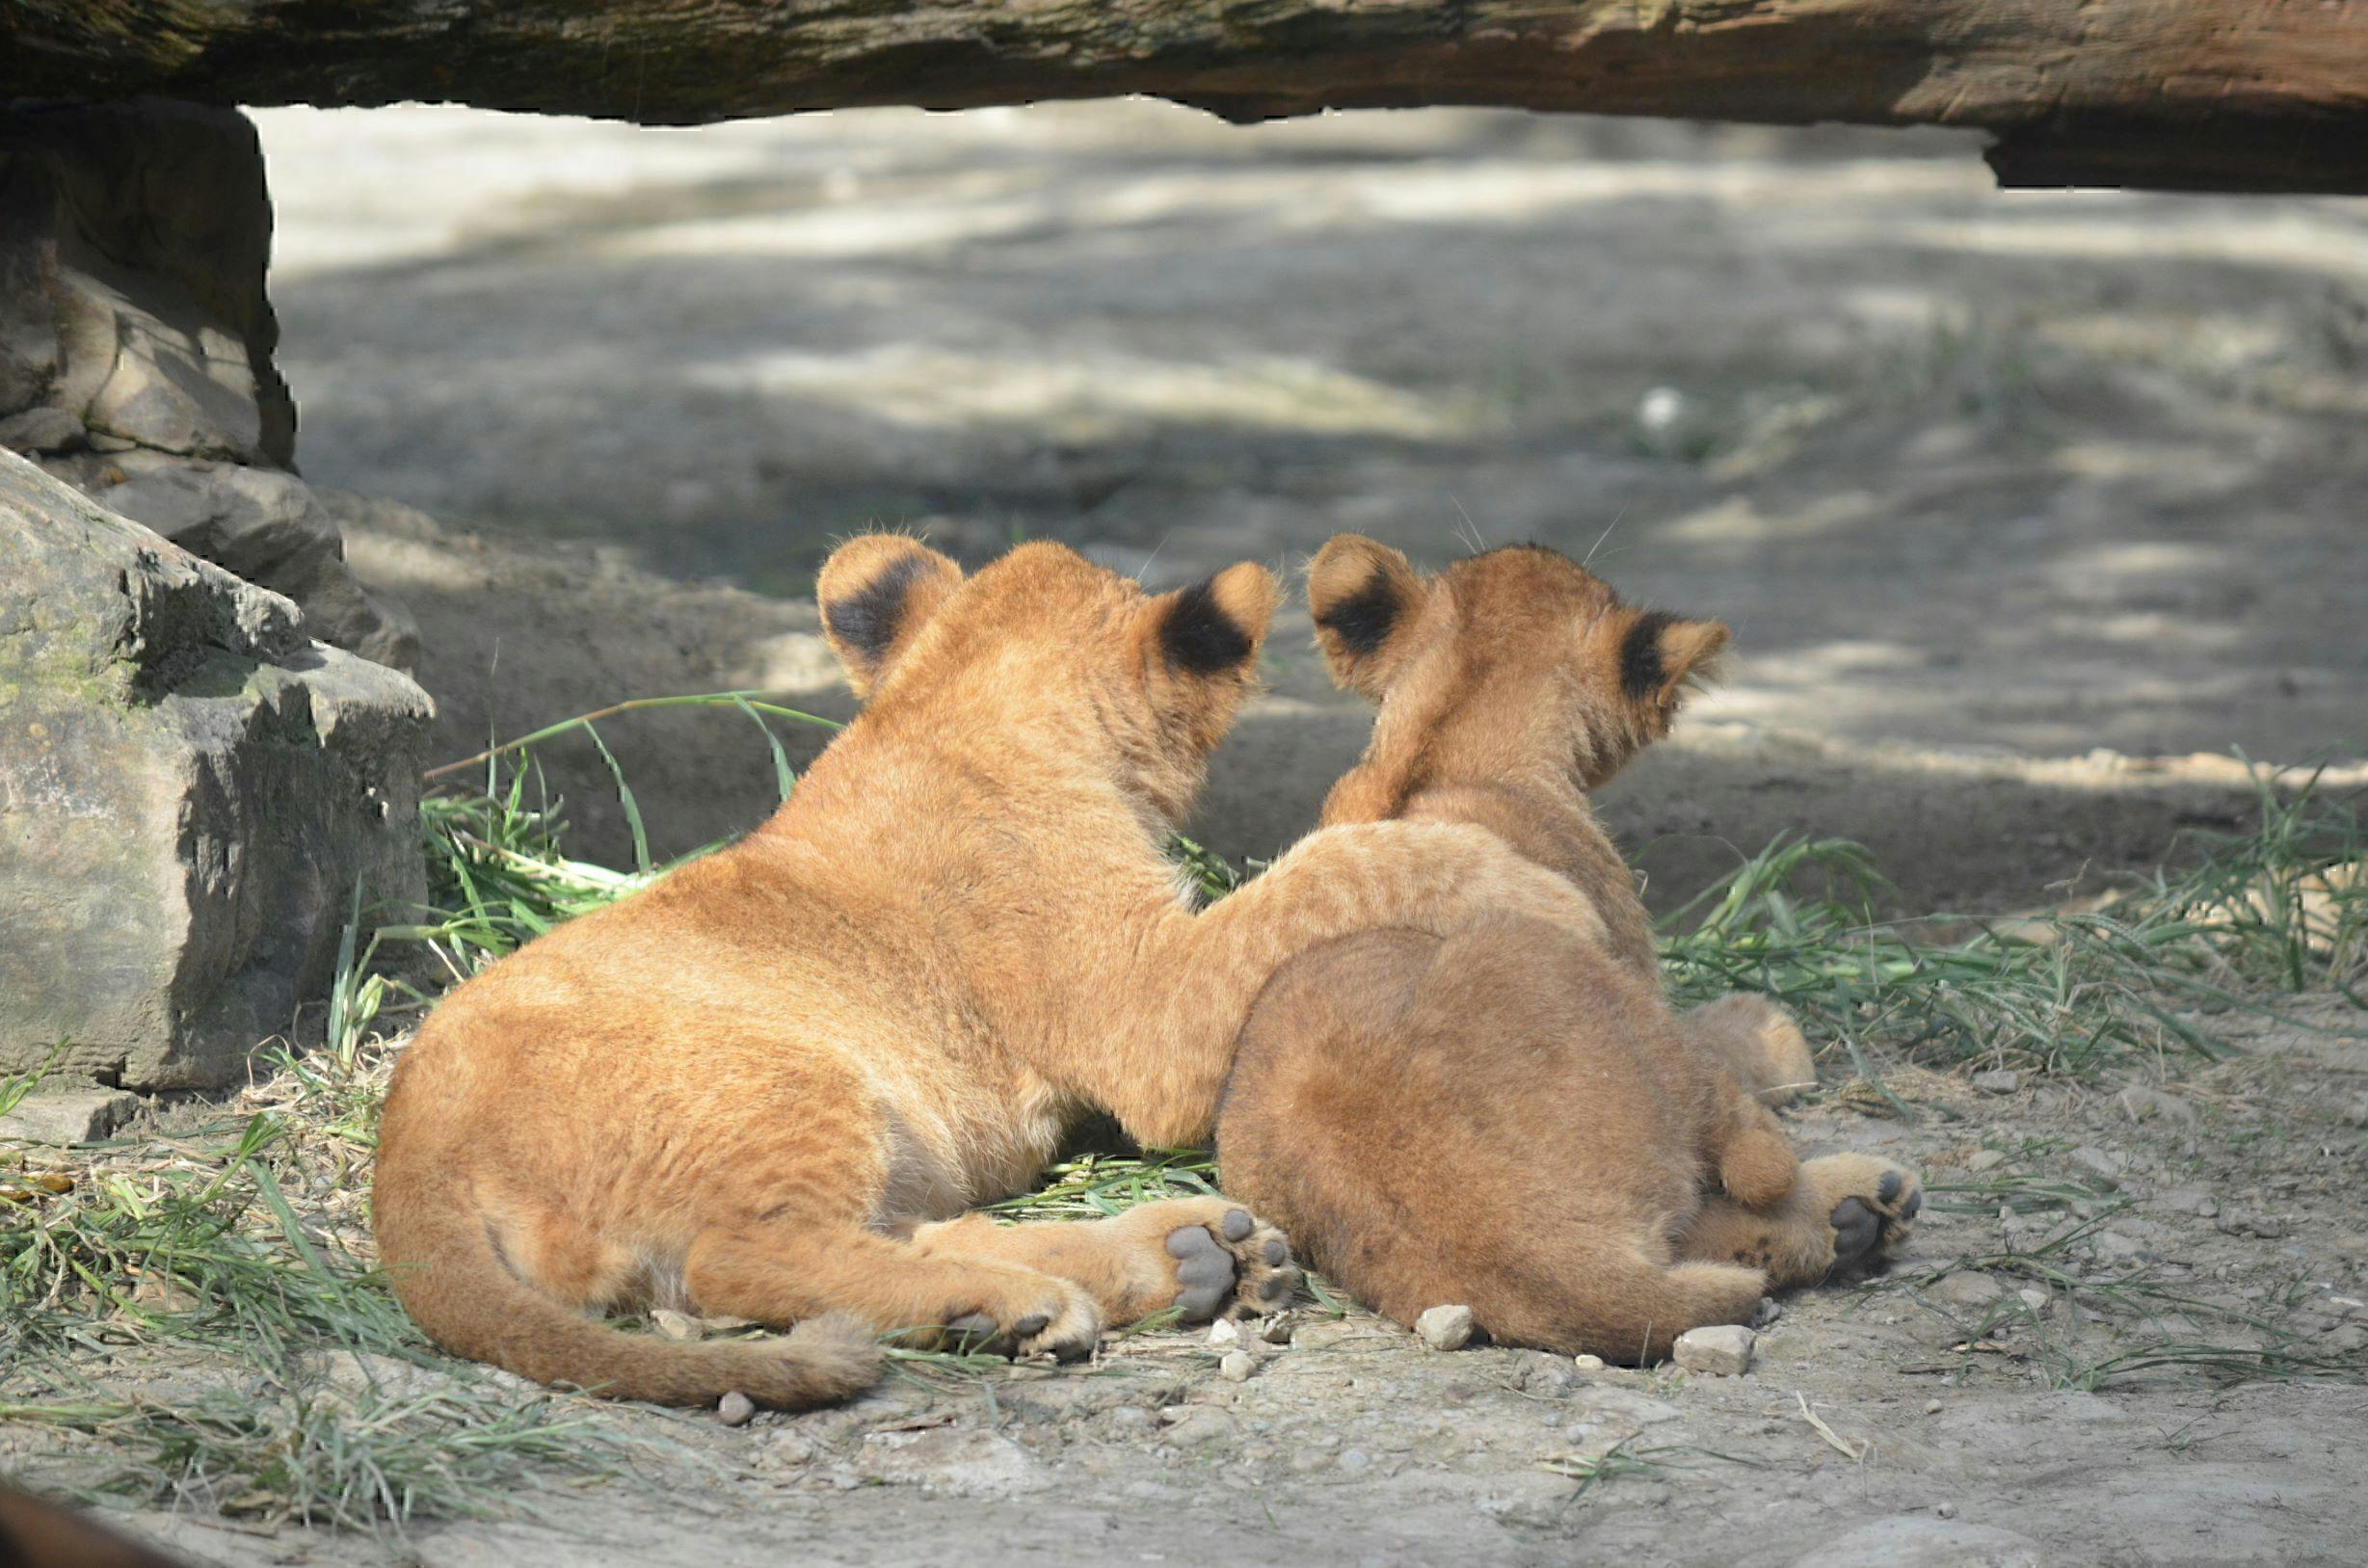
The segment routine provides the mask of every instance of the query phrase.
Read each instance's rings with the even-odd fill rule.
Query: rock
[[[704,1325],[698,1320],[681,1312],[663,1308],[652,1309],[649,1315],[653,1327],[660,1336],[672,1341],[684,1342],[698,1341],[704,1338]]]
[[[2109,1186],[2117,1185],[2130,1167],[2130,1157],[2120,1153],[2085,1145],[2072,1149],[2066,1157],[2069,1162],[2090,1177]]]
[[[1474,1331],[1474,1318],[1470,1307],[1462,1305],[1441,1305],[1425,1310],[1418,1318],[1415,1330],[1424,1345],[1434,1350],[1449,1351],[1460,1349],[1470,1342]]]
[[[757,1407],[749,1396],[738,1391],[731,1391],[722,1395],[718,1407],[718,1420],[723,1426],[736,1428],[746,1425],[756,1414]]]
[[[109,1136],[140,1108],[137,1097],[118,1090],[96,1089],[30,1095],[0,1119],[0,1139],[18,1139],[62,1145],[98,1141]]]
[[[1580,1354],[1575,1359],[1575,1368],[1582,1372],[1588,1372],[1604,1370],[1607,1365],[1603,1358],[1590,1354]]]
[[[260,148],[252,125],[236,112],[147,98],[134,103],[17,103],[0,114],[0,189],[7,193],[6,237],[0,244],[0,416],[39,408],[61,410],[105,443],[286,467],[293,460],[294,406],[271,359],[279,330],[264,291],[272,222]],[[67,427],[50,419],[37,450],[64,450]]]
[[[2117,1101],[2125,1114],[2136,1123],[2159,1117],[2180,1123],[2191,1123],[2198,1119],[2195,1106],[2184,1099],[2148,1086],[2133,1085],[2120,1090]]]
[[[1995,1095],[2010,1095],[2016,1093],[2022,1084],[2018,1071],[2008,1069],[1997,1069],[1978,1073],[1972,1076],[1972,1086],[1982,1092]]]
[[[2356,1322],[2346,1322],[2329,1328],[2318,1337],[2317,1348],[2324,1353],[2338,1355],[2349,1355],[2368,1348],[2368,1327]]]
[[[1999,1151],[1984,1149],[1977,1152],[1967,1158],[1966,1167],[1969,1172],[1980,1175],[2004,1163],[2006,1156]]]
[[[1247,1350],[1234,1349],[1220,1358],[1218,1366],[1219,1375],[1227,1381],[1238,1383],[1248,1381],[1257,1368],[1255,1359]]]
[[[869,1479],[891,1483],[913,1483],[963,1495],[997,1495],[1037,1489],[1049,1479],[1020,1445],[999,1433],[954,1426],[943,1426],[916,1430],[874,1432],[865,1437],[857,1467]]]
[[[1168,1422],[1162,1440],[1171,1446],[1184,1448],[1201,1448],[1232,1441],[1238,1435],[1238,1423],[1228,1411],[1211,1406],[1172,1407],[1174,1414],[1164,1411],[1161,1416]]]
[[[1270,1345],[1287,1346],[1292,1343],[1294,1328],[1290,1318],[1279,1315],[1262,1319],[1258,1326],[1258,1339]]]
[[[2281,1238],[2288,1234],[2289,1227],[2283,1219],[2247,1209],[2226,1209],[2217,1218],[2216,1228],[2223,1234],[2268,1239]]]
[[[1220,1318],[1211,1324],[1208,1333],[1208,1342],[1213,1347],[1224,1349],[1237,1346],[1243,1342],[1239,1326],[1230,1319]]]
[[[180,460],[141,452],[106,465],[87,464],[65,470],[89,495],[117,514],[148,526],[179,545],[298,603],[312,636],[407,673],[416,664],[419,632],[406,610],[363,591],[346,566],[343,540],[334,517],[305,482],[291,474],[234,465]]]
[[[1958,1270],[1946,1275],[1931,1286],[1927,1293],[1934,1299],[1953,1306],[1974,1309],[1983,1308],[1995,1302],[2005,1294],[2007,1289],[1993,1276],[1978,1270]]]
[[[87,444],[88,433],[80,418],[64,409],[37,405],[0,420],[0,446],[24,454],[70,452]]]
[[[2049,1292],[2043,1289],[2036,1287],[2022,1287],[2016,1292],[2017,1297],[2029,1311],[2035,1313],[2043,1311],[2048,1307],[2051,1298]]]
[[[2216,1216],[2221,1211],[2217,1199],[2207,1192],[2194,1188],[2181,1188],[2161,1192],[2157,1200],[2161,1206],[2172,1211],[2207,1218]]]
[[[1718,1375],[1742,1375],[1751,1365],[1756,1337],[1751,1329],[1740,1325],[1727,1324],[1695,1328],[1678,1337],[1672,1350],[1677,1366],[1690,1372]]]
[[[2039,1568],[2044,1559],[2036,1542],[2014,1532],[1956,1520],[1912,1515],[1878,1521],[1848,1530],[1795,1560],[1793,1568]]]
[[[306,639],[295,607],[100,508],[13,453],[0,453],[0,1072],[37,1069],[58,1050],[53,1077],[142,1088],[214,1088],[239,1079],[254,1044],[287,1029],[297,1002],[323,995],[358,885],[366,909],[414,902],[425,896],[413,821],[431,704],[407,677]]]
[[[2093,1254],[2101,1263],[2123,1264],[2141,1261],[2148,1256],[2148,1247],[2139,1237],[2119,1229],[2110,1227],[2097,1234],[2092,1243]]]

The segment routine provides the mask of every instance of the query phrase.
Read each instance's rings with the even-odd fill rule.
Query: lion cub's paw
[[[1183,1226],[1169,1233],[1163,1246],[1176,1261],[1181,1289],[1176,1301],[1183,1322],[1199,1323],[1219,1316],[1253,1316],[1280,1310],[1296,1290],[1300,1276],[1282,1232],[1259,1223],[1247,1209],[1228,1208],[1214,1222]]]
[[[1249,1210],[1221,1198],[1173,1200],[1143,1206],[1106,1222],[1124,1227],[1134,1236],[1144,1262],[1131,1303],[1144,1316],[1173,1307],[1184,1324],[1197,1324],[1218,1316],[1253,1316],[1278,1311],[1290,1300],[1301,1278],[1281,1231],[1260,1223]]]
[[[1825,1276],[1829,1279],[1871,1270],[1887,1262],[1905,1242],[1923,1204],[1923,1188],[1914,1174],[1874,1156],[1843,1155],[1813,1160],[1801,1169],[1804,1180],[1814,1182],[1821,1194],[1833,1203],[1827,1216],[1833,1231],[1834,1260]]]
[[[1102,1312],[1090,1295],[1068,1281],[1049,1278],[1035,1300],[1023,1299],[1000,1304],[999,1311],[978,1310],[953,1316],[943,1327],[937,1347],[947,1350],[981,1352],[1026,1358],[1049,1354],[1063,1362],[1084,1359],[1097,1345],[1103,1324]]]

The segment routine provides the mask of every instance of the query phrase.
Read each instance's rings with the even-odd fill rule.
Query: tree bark
[[[1145,93],[1248,121],[1339,108],[1454,104],[1789,123],[1943,124],[1992,132],[1992,164],[2006,184],[2101,183],[2196,189],[2368,191],[2368,0],[18,0],[0,9],[0,92],[100,98],[150,93],[220,103],[374,104],[418,99],[660,123],[688,123],[865,104],[942,108]]]

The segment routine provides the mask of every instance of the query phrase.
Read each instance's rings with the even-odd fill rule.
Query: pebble
[[[2185,1099],[2147,1086],[2134,1085],[2120,1091],[2118,1101],[2124,1112],[2133,1121],[2141,1122],[2158,1116],[2181,1123],[2195,1122],[2197,1115],[2195,1108]]]
[[[1288,1316],[1276,1316],[1262,1320],[1258,1327],[1258,1338],[1268,1345],[1289,1346],[1293,1341],[1293,1325]]]
[[[1968,1157],[1966,1167],[1969,1172],[1979,1174],[1992,1169],[2004,1163],[2007,1156],[1996,1150],[1982,1149]]]
[[[1969,1308],[1985,1307],[2005,1294],[2005,1287],[1991,1275],[1976,1270],[1956,1270],[1945,1276],[1929,1289],[1929,1295],[1945,1303]]]
[[[2282,1237],[2288,1233],[2288,1226],[2284,1220],[2254,1210],[2238,1209],[2223,1210],[2216,1221],[2217,1229],[2226,1235],[2270,1238]]]
[[[1470,1342],[1474,1331],[1474,1317],[1471,1308],[1465,1305],[1441,1305],[1425,1310],[1418,1318],[1415,1331],[1423,1343],[1432,1350],[1449,1351],[1460,1349]]]
[[[699,1321],[680,1312],[658,1307],[650,1313],[651,1321],[658,1334],[668,1340],[685,1342],[701,1340],[704,1335],[704,1327]]]
[[[2181,1188],[2161,1192],[2157,1201],[2163,1207],[2172,1211],[2209,1218],[2217,1215],[2221,1209],[2217,1200],[2209,1193],[2197,1188]]]
[[[1578,1370],[1584,1372],[1599,1371],[1605,1369],[1607,1364],[1603,1358],[1590,1354],[1580,1354],[1575,1359],[1575,1365]]]
[[[1677,1337],[1673,1349],[1675,1363],[1686,1371],[1716,1375],[1739,1375],[1749,1369],[1756,1339],[1753,1331],[1741,1325],[1728,1324],[1696,1328]]]
[[[1218,1369],[1220,1376],[1229,1381],[1238,1383],[1247,1381],[1253,1374],[1256,1364],[1255,1359],[1247,1350],[1236,1349],[1225,1354],[1219,1361]]]
[[[2019,1072],[2009,1069],[1995,1069],[1975,1074],[1972,1078],[1973,1086],[1982,1092],[1995,1095],[2009,1095],[2018,1092],[2021,1082]]]
[[[2017,1290],[2018,1299],[2034,1313],[2046,1309],[2050,1299],[2049,1291],[2036,1287],[2024,1287]]]
[[[1783,1307],[1773,1296],[1763,1296],[1755,1310],[1750,1326],[1756,1330],[1764,1329],[1779,1320],[1783,1315]]]
[[[1208,1342],[1213,1347],[1228,1348],[1239,1345],[1242,1341],[1241,1331],[1237,1323],[1230,1319],[1221,1318],[1211,1324],[1208,1332]]]
[[[2116,1184],[2130,1167],[2129,1156],[2119,1153],[2085,1145],[2073,1149],[2067,1156],[2069,1162],[2110,1185]]]
[[[737,1391],[725,1393],[719,1402],[718,1419],[724,1426],[736,1428],[747,1424],[754,1417],[757,1407],[749,1396]]]

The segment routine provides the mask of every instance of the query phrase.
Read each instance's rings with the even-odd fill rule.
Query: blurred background
[[[1288,569],[1339,529],[1370,533],[1435,566],[1475,547],[1535,540],[1584,557],[1631,597],[1732,623],[1738,654],[1673,745],[1613,789],[1613,821],[1682,884],[1789,827],[1867,839],[1918,903],[2027,905],[2087,863],[2143,864],[2244,794],[2234,763],[2129,761],[2234,751],[2275,761],[2360,755],[2368,730],[2368,200],[1996,192],[1973,138],[1936,132],[1787,131],[1455,111],[1352,114],[1242,129],[1169,105],[1130,101],[944,115],[874,110],[676,131],[434,108],[258,111],[278,221],[272,283],[307,478],[390,500],[347,526],[356,570],[415,613],[447,755],[626,697],[763,685],[842,717],[849,706],[813,631],[812,573],[835,538],[876,523],[915,528],[970,564],[1027,538],[1061,539],[1159,589],[1247,556]],[[1367,715],[1325,688],[1297,617],[1278,628],[1264,700],[1218,763],[1201,833],[1234,856],[1269,855],[1295,835],[1362,740]],[[739,716],[667,714],[612,731],[662,849],[750,826],[773,797],[764,745]],[[617,853],[623,830],[595,763],[558,748],[587,848]]]

